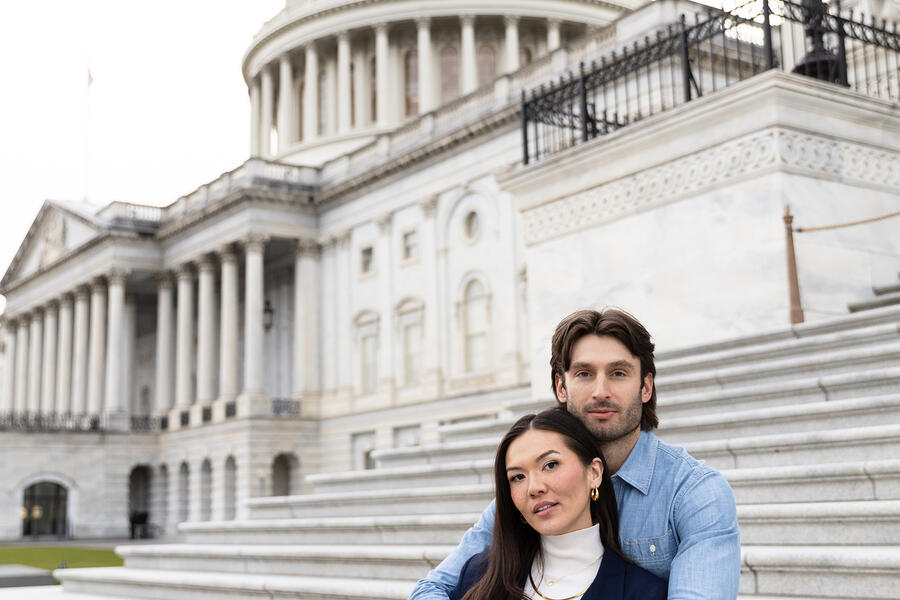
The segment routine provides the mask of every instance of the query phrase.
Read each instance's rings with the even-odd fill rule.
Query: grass
[[[123,560],[110,549],[103,549],[72,546],[43,546],[16,545],[12,546],[0,546],[0,564],[20,564],[48,570],[56,569],[61,562],[66,562],[68,568],[119,566],[123,565]]]

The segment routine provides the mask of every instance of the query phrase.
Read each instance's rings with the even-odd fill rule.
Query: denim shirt
[[[683,448],[664,444],[651,432],[642,431],[636,445],[623,465],[612,477],[619,513],[620,540],[624,553],[640,566],[658,576],[668,580],[668,600],[736,600],[740,575],[740,545],[735,503],[731,488],[720,473],[689,455]],[[446,600],[456,584],[462,567],[467,560],[490,545],[494,523],[495,505],[492,501],[475,525],[466,532],[460,544],[442,563],[419,582],[410,596],[410,600]]]

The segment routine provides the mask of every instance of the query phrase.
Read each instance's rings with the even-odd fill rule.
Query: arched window
[[[407,51],[404,57],[404,74],[405,96],[405,112],[406,116],[414,116],[419,114],[419,73],[417,52],[414,48]]]
[[[494,80],[496,76],[496,65],[494,49],[488,45],[482,45],[478,47],[476,56],[478,76],[478,82],[479,86],[483,85]]]
[[[532,55],[531,50],[525,47],[520,46],[519,51],[519,68],[523,67],[531,63],[532,59]]]
[[[177,517],[179,522],[187,521],[189,514],[189,467],[186,462],[182,462],[179,468],[178,491],[178,508]]]
[[[487,330],[488,324],[487,295],[483,284],[477,280],[473,280],[466,285],[464,296],[464,340],[465,368],[466,372],[477,372],[485,370],[487,366]]]
[[[442,101],[446,103],[458,96],[459,90],[459,70],[458,53],[455,47],[444,47],[441,51],[441,95]]]
[[[320,135],[326,133],[329,114],[328,106],[327,91],[328,85],[326,72],[323,70],[318,73],[319,80],[318,85],[319,119],[318,127]]]
[[[200,516],[200,520],[207,521],[211,520],[212,502],[211,496],[212,488],[212,469],[210,460],[206,458],[201,465],[201,482],[200,493],[201,497]]]
[[[149,537],[148,525],[150,518],[151,469],[146,466],[136,466],[131,471],[129,478],[129,511],[130,539],[139,539]]]
[[[67,514],[68,492],[66,488],[58,483],[47,481],[41,481],[31,485],[24,490],[22,508],[22,536],[51,535],[62,537],[67,535]]]
[[[286,453],[280,453],[274,459],[272,465],[272,496],[287,496],[296,493],[299,480],[299,461],[295,455]]]
[[[227,520],[233,520],[236,516],[236,462],[233,456],[229,456],[226,460],[224,470],[224,481],[225,485],[224,494],[224,518]]]

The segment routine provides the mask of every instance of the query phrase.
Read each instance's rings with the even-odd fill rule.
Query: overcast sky
[[[249,150],[249,102],[240,67],[242,55],[260,26],[284,7],[284,0],[159,0],[151,3],[132,0],[0,0],[0,90],[0,177],[3,197],[0,224],[0,265],[4,273],[45,198],[84,201],[101,206],[115,199],[163,206],[246,160]],[[88,87],[89,68],[94,82]]]

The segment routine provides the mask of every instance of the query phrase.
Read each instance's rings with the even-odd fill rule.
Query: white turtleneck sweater
[[[594,580],[599,569],[604,550],[599,533],[599,525],[595,524],[591,527],[556,536],[541,536],[541,553],[533,562],[531,569],[531,578],[544,596],[554,599],[580,598]],[[526,597],[533,600],[543,600],[531,584],[531,580],[526,580],[524,590]]]

